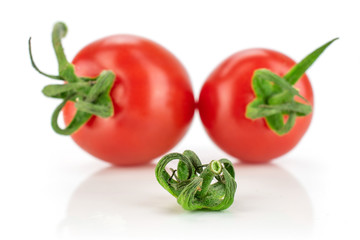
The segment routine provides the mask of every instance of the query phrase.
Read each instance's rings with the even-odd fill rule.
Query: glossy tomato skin
[[[276,51],[265,49],[248,49],[234,54],[221,63],[208,78],[202,88],[200,94],[198,106],[201,119],[207,132],[214,142],[227,153],[246,163],[265,163],[286,153],[296,146],[305,133],[309,126],[312,118],[312,114],[302,117],[298,117],[294,126],[289,133],[280,136],[270,130],[264,119],[260,119],[252,120],[245,117],[246,107],[255,97],[252,87],[252,77],[255,70],[262,68],[268,69],[281,76],[285,75],[296,63],[288,57]],[[294,86],[299,90],[301,95],[305,97],[312,106],[314,100],[312,88],[308,78],[304,74]],[[296,100],[301,102],[301,99],[296,98]]]
[[[130,35],[114,35],[94,42],[82,49],[73,60],[77,76],[96,76],[103,70],[111,70],[117,75],[110,93],[114,107],[114,116],[107,118],[94,116],[72,136],[75,142],[87,152],[98,158],[116,165],[134,165],[146,163],[170,150],[185,134],[193,117],[195,105],[193,93],[188,75],[181,63],[167,50],[156,43],[144,38]],[[65,123],[69,124],[74,115],[76,110],[72,102],[68,102],[63,111]]]

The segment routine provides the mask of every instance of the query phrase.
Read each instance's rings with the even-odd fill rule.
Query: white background
[[[360,67],[360,15],[355,1],[131,1],[1,1],[0,6],[0,67],[1,71],[0,104],[0,239],[136,239],[155,238],[190,239],[200,237],[222,239],[230,237],[234,239],[360,239],[360,204],[359,99],[360,81],[358,71]],[[68,24],[69,32],[64,42],[67,57],[71,60],[81,48],[90,42],[104,36],[119,33],[129,33],[147,37],[163,45],[175,54],[188,70],[196,97],[209,73],[223,60],[234,52],[251,47],[263,47],[278,50],[298,61],[317,47],[335,37],[341,38],[330,46],[307,73],[312,83],[315,95],[315,110],[312,125],[298,146],[289,153],[267,165],[236,165],[238,187],[234,205],[224,212],[186,212],[177,204],[175,199],[157,184],[153,171],[154,165],[132,168],[114,168],[82,151],[70,138],[56,135],[50,127],[50,116],[58,101],[43,97],[40,89],[51,81],[37,74],[31,67],[27,50],[27,39],[32,35],[34,56],[39,67],[46,72],[56,73],[57,67],[50,36],[53,24],[60,20]],[[223,157],[236,161],[214,145],[207,136],[196,113],[190,129],[185,137],[172,151],[195,150],[204,162]]]

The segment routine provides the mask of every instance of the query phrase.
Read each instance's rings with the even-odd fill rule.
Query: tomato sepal
[[[110,93],[115,80],[115,75],[112,71],[106,70],[102,71],[97,77],[80,77],[75,74],[75,69],[74,65],[67,61],[61,42],[61,39],[65,37],[67,33],[67,27],[63,22],[57,22],[54,26],[52,33],[52,41],[58,63],[59,75],[53,75],[42,72],[35,63],[32,55],[31,44],[31,37],[28,43],[31,63],[34,69],[41,74],[49,78],[59,80],[65,81],[65,84],[53,84],[45,86],[42,91],[45,96],[55,98],[63,99],[62,103],[57,106],[52,115],[51,124],[54,131],[63,135],[70,135],[74,133],[94,115],[104,118],[110,117],[114,115],[114,109]],[[75,107],[77,111],[74,117],[68,126],[63,129],[58,125],[58,118],[62,109],[68,101],[75,102]]]
[[[255,70],[252,79],[252,88],[256,97],[247,105],[245,114],[246,118],[253,120],[263,118],[265,118],[267,125],[272,131],[278,135],[283,135],[289,133],[295,124],[296,118],[309,115],[312,111],[312,106],[308,102],[293,85],[299,80],[306,71],[317,59],[329,45],[339,38],[335,38],[318,48],[289,70],[287,74],[283,77],[280,76],[266,69],[259,69]],[[295,95],[305,102],[305,104],[295,100]],[[285,123],[284,116],[288,116],[287,120]]]

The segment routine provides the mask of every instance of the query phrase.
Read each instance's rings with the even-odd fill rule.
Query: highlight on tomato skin
[[[167,50],[154,42],[138,36],[122,35],[117,35],[101,39],[88,45],[77,54],[73,61],[78,76],[96,76],[104,69],[111,69],[116,76],[114,85],[110,93],[114,106],[114,116],[105,119],[95,116],[71,136],[75,142],[86,151],[95,156],[116,165],[134,165],[146,163],[168,151],[185,135],[193,116],[195,107],[194,98],[188,74],[179,61]],[[75,114],[74,103],[68,102],[64,109],[64,118],[68,125]]]
[[[334,39],[314,51],[297,64],[291,59],[282,53],[272,50],[259,48],[243,50],[232,55],[223,61],[210,75],[202,87],[199,98],[198,105],[201,120],[208,135],[221,149],[245,163],[266,163],[287,153],[297,145],[309,128],[312,118],[312,111],[314,104],[313,90],[310,81],[304,73],[320,55],[335,39]],[[276,103],[272,103],[274,96],[278,98]],[[261,116],[256,118],[247,117],[257,115]],[[252,115],[248,115],[250,110]]]

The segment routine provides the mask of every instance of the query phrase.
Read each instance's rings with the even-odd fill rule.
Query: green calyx
[[[189,150],[185,150],[183,154],[177,153],[170,153],[161,158],[155,169],[155,173],[158,183],[177,199],[177,201],[185,210],[197,210],[201,209],[216,210],[224,210],[231,206],[234,200],[237,185],[235,181],[235,172],[232,163],[228,159],[212,160],[209,164],[203,165],[196,154]],[[166,170],[165,167],[173,160],[179,160],[176,170],[170,169],[172,172],[171,176]]]
[[[99,76],[95,77],[80,77],[75,74],[75,69],[74,65],[68,62],[64,53],[64,50],[61,43],[61,39],[65,37],[67,32],[67,28],[65,24],[61,22],[57,22],[54,27],[52,34],[52,41],[58,63],[59,75],[52,75],[42,72],[36,65],[33,59],[31,48],[31,37],[29,40],[29,52],[32,65],[35,70],[46,77],[57,80],[61,80],[65,82],[65,84],[53,84],[45,86],[42,91],[45,96],[53,98],[58,98],[63,100],[54,111],[51,120],[51,124],[55,132],[64,135],[71,135],[76,131],[94,115],[105,118],[110,117],[114,114],[113,105],[109,94],[115,79],[115,74],[111,71],[105,70],[101,72]],[[58,117],[62,109],[68,100],[74,102],[77,110],[75,116],[67,127],[63,129],[58,125]]]
[[[279,135],[283,135],[289,132],[294,125],[297,117],[306,116],[312,112],[312,107],[304,97],[300,95],[299,91],[293,87],[293,86],[331,43],[338,39],[337,37],[318,48],[293,67],[285,76],[281,77],[266,69],[259,69],[255,71],[252,80],[252,85],[256,98],[251,102],[247,106],[245,114],[247,118],[254,120],[254,119],[265,118],[267,124],[272,131]],[[297,96],[304,100],[304,104],[294,100],[295,96]],[[285,115],[289,116],[286,122],[283,119]]]

